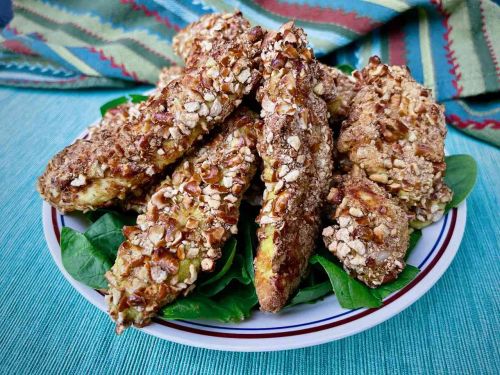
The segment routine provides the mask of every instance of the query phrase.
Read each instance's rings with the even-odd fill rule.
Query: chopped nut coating
[[[262,209],[257,220],[261,226],[258,230],[259,246],[255,262],[255,284],[260,306],[263,311],[277,312],[285,305],[290,295],[298,285],[306,269],[309,257],[314,247],[319,228],[319,210],[321,202],[325,199],[332,171],[332,134],[328,126],[326,104],[312,92],[314,59],[303,32],[290,22],[281,27],[278,33],[267,33],[262,52],[264,82],[258,96],[261,102],[264,121],[263,137],[259,140],[258,149],[264,163],[262,178],[265,184]]]
[[[406,210],[411,220],[410,224],[415,227],[422,227],[440,219],[443,214],[446,203],[451,200],[452,193],[443,180],[446,167],[444,160],[444,140],[446,131],[443,108],[435,102],[429,91],[417,83],[411,76],[406,67],[388,66],[381,63],[378,57],[372,57],[367,68],[354,74],[363,86],[354,98],[349,118],[343,123],[338,143],[339,151],[347,154],[351,162],[359,166],[371,180],[377,182],[394,196]]]
[[[318,62],[315,66],[315,80],[313,89],[315,93],[325,100],[330,116],[330,121],[334,124],[338,124],[348,116],[353,99],[361,85],[351,76],[347,75],[337,68],[328,66]]]
[[[339,186],[333,188],[329,197],[336,208],[333,218],[337,224],[326,227],[323,231],[323,238],[326,246],[342,263],[346,271],[370,287],[377,287],[384,283],[394,280],[405,267],[404,257],[407,251],[409,238],[407,216],[403,209],[398,206],[398,202],[379,186],[365,177],[356,166],[351,173],[343,177]]]
[[[250,24],[242,15],[240,11],[235,13],[219,14],[212,14],[204,16],[198,21],[183,30],[174,37],[173,44],[174,51],[188,64],[192,58],[191,56],[201,53],[207,53],[211,48],[214,42],[220,39],[227,40],[231,40],[244,32],[250,28]],[[340,70],[334,67],[331,67],[315,61],[313,69],[314,75],[313,92],[325,100],[332,124],[338,124],[347,117],[350,107],[353,98],[360,86],[353,77],[345,74]]]
[[[171,81],[182,78],[182,76],[184,73],[184,68],[183,68],[179,66],[172,66],[170,67],[164,68],[160,71],[158,83],[157,81],[157,89],[158,91],[162,91]]]
[[[220,43],[220,41],[230,41],[241,36],[241,34],[250,29],[250,23],[243,17],[241,12],[234,13],[214,14],[203,15],[198,21],[192,23],[184,29],[179,32],[173,39],[172,45],[175,53],[183,59],[187,65],[191,65],[192,61],[200,55],[209,53],[213,47],[214,43]]]
[[[111,317],[116,321],[118,334],[131,324],[140,327],[146,325],[162,306],[172,301],[181,293],[185,293],[195,281],[199,272],[212,270],[215,262],[220,256],[222,246],[231,234],[239,216],[239,204],[244,193],[256,171],[257,163],[256,141],[262,126],[258,116],[245,109],[240,109],[228,119],[221,132],[213,140],[190,156],[177,167],[172,176],[163,181],[148,203],[146,214],[137,216],[137,226],[124,228],[125,241],[120,247],[115,264],[106,275],[109,285],[107,300]],[[230,177],[232,181],[231,186],[225,187],[223,180]]]
[[[258,69],[262,31],[258,27],[249,30],[233,40],[215,42],[209,53],[198,55],[186,69],[182,77],[171,82],[161,91],[153,95],[146,101],[139,104],[138,110],[130,120],[109,138],[94,140],[79,140],[55,156],[38,182],[38,187],[43,198],[63,212],[78,210],[86,211],[112,204],[115,199],[124,199],[128,193],[150,182],[153,176],[159,173],[189,150],[195,141],[215,126],[223,122],[241,102],[242,98],[254,88],[260,77]]]
[[[88,139],[95,141],[98,139],[106,139],[110,137],[127,123],[140,115],[139,111],[140,103],[127,102],[110,109],[106,112],[97,126],[90,127]],[[155,93],[159,92],[171,82],[176,79],[178,79],[182,76],[183,68],[176,66],[163,68],[160,73],[156,88],[155,89]]]

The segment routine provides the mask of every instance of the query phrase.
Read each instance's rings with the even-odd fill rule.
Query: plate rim
[[[318,345],[347,337],[377,326],[401,312],[420,299],[439,280],[450,265],[458,251],[465,229],[467,208],[465,200],[459,207],[451,210],[448,214],[452,216],[448,230],[441,244],[441,254],[436,254],[431,261],[435,260],[439,256],[432,268],[419,280],[415,284],[411,284],[386,298],[382,307],[374,309],[357,309],[369,313],[346,323],[342,332],[335,332],[337,321],[332,322],[332,327],[312,332],[289,334],[286,330],[277,337],[268,338],[258,334],[260,341],[255,341],[256,337],[246,334],[244,338],[228,338],[214,337],[210,334],[217,331],[205,331],[201,334],[194,332],[198,329],[181,325],[184,329],[179,329],[180,326],[166,321],[160,323],[154,323],[139,330],[162,339],[186,345],[215,350],[242,352],[260,352],[289,350]],[[42,202],[42,219],[45,238],[53,260],[67,281],[88,301],[99,309],[107,314],[102,297],[100,302],[96,300],[97,291],[90,288],[73,279],[64,268],[60,259],[56,258],[56,252],[60,252],[59,242],[51,222],[55,219],[58,225],[57,217],[52,216],[58,212],[45,202]],[[293,340],[283,341],[288,337],[301,337],[301,340]],[[386,302],[402,292],[400,296],[386,304]],[[404,291],[409,287],[412,291]],[[279,346],[274,342],[279,341]],[[397,299],[398,303],[392,303]]]

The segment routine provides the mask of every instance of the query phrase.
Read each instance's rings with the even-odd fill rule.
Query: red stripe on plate
[[[51,209],[51,215],[53,228],[56,239],[59,244],[60,244],[60,233],[57,221],[57,212],[55,208],[53,206]]]
[[[451,212],[452,216],[450,225],[445,239],[438,252],[429,265],[424,271],[420,272],[414,280],[404,288],[386,300],[380,308],[374,308],[368,309],[350,317],[333,322],[313,327],[291,331],[270,333],[254,333],[244,334],[223,332],[209,331],[197,328],[184,326],[157,318],[153,320],[156,323],[171,328],[191,333],[215,337],[226,338],[249,339],[274,338],[294,336],[312,333],[325,330],[347,324],[369,315],[377,311],[381,308],[387,306],[397,300],[408,292],[424,278],[436,265],[446,250],[453,234],[457,218],[457,210],[455,207]],[[56,217],[56,210],[52,207],[52,221],[55,234],[59,242],[60,235]]]

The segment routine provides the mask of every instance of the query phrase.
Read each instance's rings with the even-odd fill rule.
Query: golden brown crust
[[[331,155],[332,137],[327,121],[326,104],[312,92],[314,62],[312,53],[307,47],[307,41],[303,32],[290,22],[281,27],[279,33],[269,33],[264,42],[262,57],[264,69],[263,84],[259,93],[264,121],[263,138],[259,141],[258,150],[264,162],[263,180],[266,186],[263,198],[263,206],[258,218],[260,226],[258,230],[259,246],[255,260],[255,284],[261,310],[275,312],[281,309],[297,286],[306,269],[318,232],[320,203],[325,199],[332,168],[332,159]]]
[[[171,82],[160,92],[153,95],[146,101],[139,104],[137,113],[111,137],[97,140],[79,140],[55,156],[38,182],[38,188],[43,198],[63,212],[77,210],[85,211],[112,204],[114,199],[123,199],[130,192],[150,182],[152,177],[183,155],[193,144],[195,140],[223,121],[241,102],[242,98],[251,91],[259,80],[259,56],[261,40],[263,36],[261,29],[257,27],[247,31],[234,40],[215,42],[209,54],[198,55],[186,69],[182,77]]]
[[[354,98],[349,118],[343,123],[338,143],[339,151],[347,154],[351,162],[362,168],[370,179],[378,183],[397,198],[410,216],[412,226],[421,227],[441,219],[446,203],[451,200],[452,193],[442,180],[446,167],[444,160],[444,139],[446,135],[443,107],[437,104],[432,97],[429,91],[414,81],[406,67],[383,65],[377,57],[373,57],[367,67],[354,75],[364,85]]]
[[[221,247],[231,234],[236,233],[240,201],[254,174],[258,165],[256,145],[262,125],[261,120],[251,111],[241,108],[230,117],[219,134],[205,146],[201,148],[177,167],[172,176],[165,179],[148,202],[147,213],[138,217],[136,226],[123,228],[126,240],[120,247],[115,264],[106,275],[110,285],[107,300],[111,317],[116,321],[118,334],[131,324],[140,327],[146,325],[162,306],[172,301],[181,293],[185,294],[192,290],[199,272],[212,270],[221,253]]]
[[[331,190],[328,198],[331,204],[335,209],[334,216],[335,224],[327,227],[323,230],[324,243],[327,247],[342,263],[346,271],[370,287],[377,287],[384,283],[393,281],[405,267],[404,259],[408,246],[409,235],[408,228],[408,221],[405,211],[399,206],[397,201],[375,183],[366,178],[357,166],[349,174],[343,176],[339,185]]]

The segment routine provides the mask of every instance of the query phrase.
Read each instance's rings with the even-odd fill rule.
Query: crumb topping
[[[136,107],[132,105],[129,120],[109,136],[91,140],[78,140],[53,158],[38,183],[39,191],[46,200],[63,212],[77,210],[86,211],[110,204],[116,199],[124,199],[129,192],[151,181],[152,176],[159,173],[189,150],[195,141],[224,120],[241,102],[244,95],[249,94],[260,78],[259,67],[260,46],[263,32],[256,26],[230,41],[221,40],[214,43],[209,53],[197,55],[186,68],[181,78],[174,79],[162,91],[158,91]],[[85,184],[70,184],[81,175],[85,177]]]
[[[201,55],[209,53],[216,44],[222,41],[229,42],[237,38],[241,37],[242,34],[250,29],[250,23],[243,17],[241,12],[233,12],[235,13],[210,14],[202,16],[198,21],[192,23],[178,33],[173,39],[172,45],[174,52],[186,62],[186,65],[190,65],[194,59]]]
[[[331,189],[327,200],[335,207],[333,218],[335,224],[325,228],[322,233],[325,245],[341,262],[346,271],[370,287],[377,287],[384,283],[393,281],[405,267],[404,258],[407,250],[409,237],[407,216],[403,209],[399,207],[398,202],[393,198],[382,188],[364,176],[357,167],[349,174],[343,176],[339,185]]]
[[[354,98],[349,118],[343,123],[338,143],[339,151],[348,155],[349,160],[365,171],[370,180],[378,183],[393,195],[407,211],[410,217],[412,226],[421,227],[436,221],[442,217],[446,203],[451,200],[452,193],[443,180],[446,167],[444,160],[444,140],[446,133],[443,107],[435,102],[429,90],[416,83],[406,67],[390,66],[381,63],[378,57],[372,57],[367,68],[355,73],[356,78],[363,86]]]
[[[126,240],[120,247],[115,264],[106,275],[109,282],[109,292],[107,298],[110,314],[117,324],[117,333],[132,324],[140,327],[146,325],[162,306],[174,300],[179,294],[190,292],[199,272],[212,270],[221,253],[221,247],[231,234],[237,231],[240,201],[255,173],[258,165],[256,143],[261,127],[261,120],[249,110],[240,109],[224,124],[222,132],[179,165],[171,176],[164,180],[149,200],[146,213],[138,216],[136,226],[123,228]],[[226,179],[231,179],[231,186],[224,185]]]
[[[325,102],[313,93],[313,66],[315,61],[303,31],[290,22],[282,26],[278,32],[269,32],[264,42],[262,54],[263,68],[263,84],[258,94],[262,107],[261,115],[264,119],[263,136],[258,145],[259,153],[265,163],[262,176],[265,186],[261,211],[257,219],[260,226],[258,233],[260,244],[255,262],[256,276],[256,289],[262,311],[277,311],[285,304],[290,294],[300,281],[313,248],[319,225],[319,207],[327,192],[332,169],[332,135],[328,126]]]

